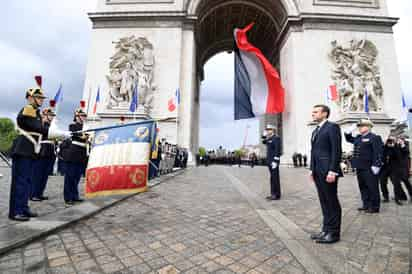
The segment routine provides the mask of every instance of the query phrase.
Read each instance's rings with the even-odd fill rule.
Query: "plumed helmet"
[[[46,98],[46,97],[43,90],[42,89],[42,77],[40,76],[35,76],[35,80],[36,82],[38,87],[34,88],[29,88],[26,92],[26,99],[30,96],[40,98]]]

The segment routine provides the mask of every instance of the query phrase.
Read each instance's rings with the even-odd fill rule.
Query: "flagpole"
[[[179,142],[179,131],[178,129],[179,115],[180,101],[180,89],[179,89],[175,91],[175,99],[177,104],[176,115],[176,146]],[[177,93],[178,91],[179,93]]]

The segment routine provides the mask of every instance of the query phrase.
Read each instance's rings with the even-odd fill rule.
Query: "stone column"
[[[194,32],[194,22],[190,21],[183,24],[181,50],[180,85],[181,99],[179,107],[178,130],[177,143],[181,146],[189,150],[189,161],[192,161],[193,145],[193,134],[197,134],[197,125],[194,125],[195,98],[196,84],[197,86],[196,77],[196,50]]]

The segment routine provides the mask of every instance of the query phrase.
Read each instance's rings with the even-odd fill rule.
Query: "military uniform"
[[[41,147],[40,152],[37,159],[34,164],[33,173],[33,181],[31,195],[31,200],[36,201],[46,200],[49,198],[43,195],[47,184],[48,176],[53,173],[53,168],[56,158],[56,144],[54,139],[48,139],[47,135],[43,134],[43,138],[41,142],[40,141]],[[44,115],[55,116],[54,112],[49,107],[42,111]],[[51,122],[47,121],[43,123],[44,128],[48,131]]]
[[[383,158],[383,143],[381,137],[368,131],[366,134],[353,137],[352,134],[345,133],[346,140],[354,145],[354,149],[352,161],[352,167],[356,169],[357,177],[363,205],[359,210],[366,210],[371,213],[379,212],[380,206],[380,198],[379,189],[378,174],[374,174],[371,167],[380,168],[383,166],[382,156]]]
[[[28,203],[32,182],[31,178],[33,170],[33,165],[37,156],[40,151],[40,143],[43,136],[47,136],[48,132],[47,127],[44,127],[40,113],[39,106],[34,103],[26,105],[18,114],[17,119],[17,127],[19,134],[14,141],[11,149],[12,165],[12,178],[10,195],[9,218],[18,221],[27,221],[31,217],[35,217],[38,215],[30,211]],[[26,94],[26,99],[30,96],[44,98],[41,88],[36,88],[34,89],[29,89]]]
[[[412,186],[409,180],[409,150],[408,145],[404,144],[404,145],[397,144],[393,149],[393,156],[391,159],[391,164],[392,168],[390,173],[390,177],[394,185],[395,198],[399,200],[403,200],[403,196],[407,196],[403,193],[402,184],[403,183],[408,191],[409,197],[412,202]]]
[[[280,149],[281,142],[280,137],[274,135],[263,139],[263,144],[265,144],[267,148],[267,154],[266,159],[270,174],[270,182],[271,196],[267,197],[270,199],[280,199],[281,195],[280,178],[279,171],[279,167],[281,152],[281,147]],[[273,126],[268,125],[267,128],[270,129],[274,129]]]
[[[88,156],[88,148],[87,144],[88,140],[88,135],[84,133],[73,133],[72,135],[71,142],[66,142],[66,146],[62,146],[62,156],[64,163],[64,199],[66,203],[70,205],[76,202],[82,201],[79,194],[78,187],[81,177],[85,172]],[[69,131],[74,132],[83,130],[83,124],[76,121],[75,123],[69,125]],[[76,116],[80,114],[85,115],[84,111],[76,110]]]

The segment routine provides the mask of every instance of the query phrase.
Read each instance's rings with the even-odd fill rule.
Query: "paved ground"
[[[319,246],[308,240],[308,232],[318,231],[320,222],[320,210],[313,184],[307,178],[307,172],[302,169],[285,168],[281,170],[282,177],[283,197],[281,201],[268,202],[264,200],[268,187],[268,171],[262,167],[252,169],[248,167],[202,167],[188,170],[184,174],[154,188],[148,192],[129,199],[89,219],[0,257],[0,273],[213,273],[409,273],[412,217],[411,205],[397,207],[394,203],[384,204],[381,214],[372,216],[357,213],[356,208],[359,204],[358,190],[353,177],[348,176],[340,182],[340,194],[344,212],[342,242],[331,246]]]

